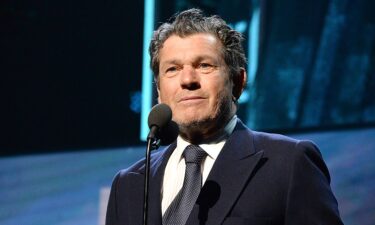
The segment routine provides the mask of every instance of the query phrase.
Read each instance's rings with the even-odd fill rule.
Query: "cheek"
[[[223,99],[224,98],[232,95],[232,86],[230,82],[231,81],[225,80],[222,81],[217,83],[212,87],[211,88],[211,92],[212,96],[215,96],[215,101],[218,105]]]
[[[158,99],[160,103],[167,103],[168,105],[168,99],[167,98],[168,94],[167,96],[164,92],[159,92],[159,95]]]
[[[231,104],[232,94],[232,90],[230,85],[229,84],[225,84],[227,85],[221,86],[221,88],[216,89],[215,96],[215,98],[211,105],[213,110],[217,113],[221,111],[229,105]]]
[[[159,102],[164,103],[165,103],[171,106],[173,98],[174,98],[175,92],[175,87],[174,89],[173,85],[167,85],[163,84],[165,85],[160,85],[160,90],[158,92],[158,98]]]

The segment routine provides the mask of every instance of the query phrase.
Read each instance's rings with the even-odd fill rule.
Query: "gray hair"
[[[208,17],[204,16],[202,11],[198,9],[189,9],[178,14],[172,17],[173,22],[169,23],[163,23],[154,33],[149,48],[149,52],[151,59],[151,67],[153,71],[156,82],[159,76],[160,51],[163,47],[163,43],[172,35],[177,35],[180,37],[185,37],[193,34],[202,33],[208,33],[213,35],[219,39],[223,46],[223,54],[224,60],[229,69],[229,73],[232,79],[236,79],[241,69],[246,67],[246,59],[242,45],[243,38],[241,34],[228,26],[225,21],[216,15]]]

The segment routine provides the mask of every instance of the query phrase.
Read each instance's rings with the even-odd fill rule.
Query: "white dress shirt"
[[[162,214],[164,214],[168,207],[181,189],[183,185],[185,170],[186,167],[184,158],[181,156],[184,150],[190,143],[178,136],[176,149],[174,150],[169,159],[165,169],[161,193],[162,199]],[[220,136],[211,142],[199,145],[207,154],[206,159],[202,163],[202,185],[204,184],[213,166],[215,161],[224,145],[228,137],[233,131],[237,120],[236,114],[228,123],[224,129],[223,133],[219,135]]]

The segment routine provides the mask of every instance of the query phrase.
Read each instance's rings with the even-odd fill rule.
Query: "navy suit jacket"
[[[215,163],[201,191],[197,201],[186,223],[190,225],[199,225],[203,224],[212,225],[226,224],[238,225],[341,225],[337,202],[330,187],[330,175],[318,149],[314,144],[308,141],[299,141],[280,135],[257,132],[247,129],[239,119],[236,127],[224,146]],[[107,210],[106,225],[142,225],[143,206],[144,160],[141,160],[128,169],[120,171],[116,176],[113,182]],[[164,170],[171,154],[176,146],[176,142],[165,149],[153,153],[151,159],[148,225],[161,225],[161,192]]]

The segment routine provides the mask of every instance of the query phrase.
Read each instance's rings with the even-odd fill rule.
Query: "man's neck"
[[[219,127],[215,127],[213,130],[216,132],[211,132],[211,135],[206,135],[201,133],[201,130],[198,130],[195,132],[191,130],[187,133],[180,133],[180,137],[189,143],[198,145],[199,144],[204,144],[217,143],[226,138],[232,133],[236,124],[237,119],[237,115],[233,115],[230,119],[225,122],[227,123],[220,123],[225,125]]]

